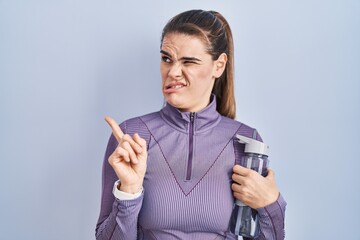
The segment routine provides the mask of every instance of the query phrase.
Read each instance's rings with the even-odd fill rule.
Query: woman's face
[[[197,112],[204,108],[209,104],[211,92],[216,78],[220,77],[225,68],[226,62],[226,54],[221,54],[218,60],[212,60],[212,56],[206,52],[206,46],[198,37],[177,33],[169,33],[164,36],[161,48],[161,59],[160,68],[162,80],[162,91],[165,98],[168,103],[182,111],[191,112]]]

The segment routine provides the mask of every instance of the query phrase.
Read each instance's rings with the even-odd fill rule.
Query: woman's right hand
[[[119,144],[115,150],[108,159],[109,164],[111,165],[120,181],[121,182],[119,190],[129,193],[133,194],[138,192],[141,190],[146,170],[147,154],[147,148],[146,141],[142,138],[136,133],[132,138],[129,134],[124,134],[115,120],[110,117],[105,117],[105,121],[109,124],[111,128],[114,136],[117,140]]]

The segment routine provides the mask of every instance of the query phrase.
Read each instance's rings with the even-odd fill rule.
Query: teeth
[[[182,88],[184,86],[182,85],[177,85],[170,87],[175,89],[179,88]]]

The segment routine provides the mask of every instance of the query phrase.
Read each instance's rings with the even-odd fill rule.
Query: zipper
[[[193,144],[194,130],[195,112],[191,112],[190,115],[189,135],[189,145],[188,160],[186,176],[186,181],[191,180],[192,169],[193,155]]]

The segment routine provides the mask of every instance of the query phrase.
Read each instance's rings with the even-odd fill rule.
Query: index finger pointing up
[[[117,123],[114,119],[108,116],[107,117],[106,115],[105,120],[109,125],[112,129],[112,132],[115,137],[120,144],[120,142],[121,140],[124,135],[124,134]]]

